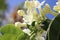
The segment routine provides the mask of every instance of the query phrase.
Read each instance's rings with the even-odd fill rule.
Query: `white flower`
[[[34,5],[35,5],[33,1],[25,1],[25,7],[30,9],[34,7]]]
[[[46,1],[41,2],[41,3],[37,0],[33,2],[35,2],[35,8],[41,8],[41,7],[45,2]]]
[[[57,1],[56,4],[59,4]]]
[[[32,11],[33,15],[33,21],[37,21],[38,19],[38,14],[36,10],[36,9]]]
[[[35,8],[33,7],[38,8],[39,8],[46,2],[44,1],[40,3],[38,0],[32,0],[30,1],[25,1],[25,7],[28,8]]]
[[[17,14],[18,12],[18,15],[23,16],[25,15],[25,12],[22,10],[18,10]]]
[[[60,1],[56,2],[57,6],[56,4],[53,9],[56,11],[60,11]]]
[[[30,37],[31,33],[29,32],[32,32],[28,29],[23,29],[23,32],[29,35]]]
[[[19,9],[17,13],[20,13],[20,11]]]
[[[44,37],[40,37],[40,40],[45,40]]]
[[[56,2],[57,6],[56,4],[53,9],[56,11],[58,11],[59,14],[60,12],[60,1]]]
[[[40,5],[40,2],[38,1],[33,1],[35,2],[35,6],[37,9]]]
[[[41,37],[39,36],[35,39],[40,40],[45,40],[44,37]]]
[[[60,1],[59,1],[55,3],[58,5],[60,5]]]
[[[15,25],[15,27],[26,27],[26,23],[16,22]]]
[[[26,15],[24,18],[26,23],[30,25],[31,25],[31,24],[33,20],[33,16],[31,15]]]
[[[20,27],[20,22],[16,22],[15,25],[15,27]]]
[[[57,12],[60,13],[60,11]]]
[[[25,24],[27,21],[24,17],[23,19]]]
[[[27,24],[31,25],[31,24],[33,20],[33,14],[31,10],[27,10],[27,15],[24,16],[24,19]]]

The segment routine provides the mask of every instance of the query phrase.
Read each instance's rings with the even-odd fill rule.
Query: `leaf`
[[[60,40],[60,14],[56,16],[54,20],[50,23],[49,27],[50,27],[48,34],[48,39],[46,40]]]
[[[47,30],[49,25],[51,21],[52,20],[47,19],[41,23],[44,25],[40,27],[43,28],[41,29]]]
[[[32,26],[35,26],[35,21],[33,21],[32,24]]]
[[[25,37],[26,39],[25,34],[21,29],[16,27],[12,24],[9,24],[0,28],[0,33],[1,31],[2,35],[0,38],[2,40],[14,40],[18,39],[19,40],[19,38],[22,40],[22,37],[24,39]]]

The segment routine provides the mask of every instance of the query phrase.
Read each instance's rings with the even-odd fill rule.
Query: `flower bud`
[[[25,29],[22,31],[30,36],[31,35],[30,31],[31,32],[29,29]]]
[[[18,10],[18,15],[23,16],[25,15],[25,12],[22,10]]]
[[[26,23],[24,23],[16,22],[15,25],[15,27],[26,27]]]

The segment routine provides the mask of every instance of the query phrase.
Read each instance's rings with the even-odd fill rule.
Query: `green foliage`
[[[2,35],[0,40],[16,40],[15,36],[12,34],[4,34],[3,37]]]
[[[0,0],[0,10],[5,10],[7,6],[5,2],[7,0]]]
[[[47,19],[41,23],[45,26],[42,26],[40,27],[47,31],[49,25],[51,21],[52,20]]]
[[[35,21],[33,21],[31,25],[34,26],[35,26]]]
[[[26,36],[25,38],[25,33],[23,33],[23,32],[20,28],[16,28],[13,24],[9,24],[0,28],[0,32],[2,33],[2,36],[0,36],[0,40],[25,40]]]
[[[50,26],[50,27],[48,34],[48,38],[47,36],[48,39],[46,40],[60,40],[60,14],[58,15],[57,15],[55,19],[51,22],[49,26]]]

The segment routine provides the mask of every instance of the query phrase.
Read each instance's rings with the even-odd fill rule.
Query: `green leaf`
[[[51,21],[52,20],[47,19],[41,23],[45,26],[41,26],[42,29],[47,30],[49,25]]]
[[[9,24],[0,28],[0,33],[1,31],[2,35],[0,38],[2,40],[22,40],[26,39],[25,34],[21,29],[16,27],[12,24]]]
[[[35,26],[35,21],[33,21],[32,24],[32,26]]]
[[[50,23],[49,28],[50,26],[50,29],[48,33],[48,39],[46,40],[60,40],[60,14],[56,16],[54,20]]]

